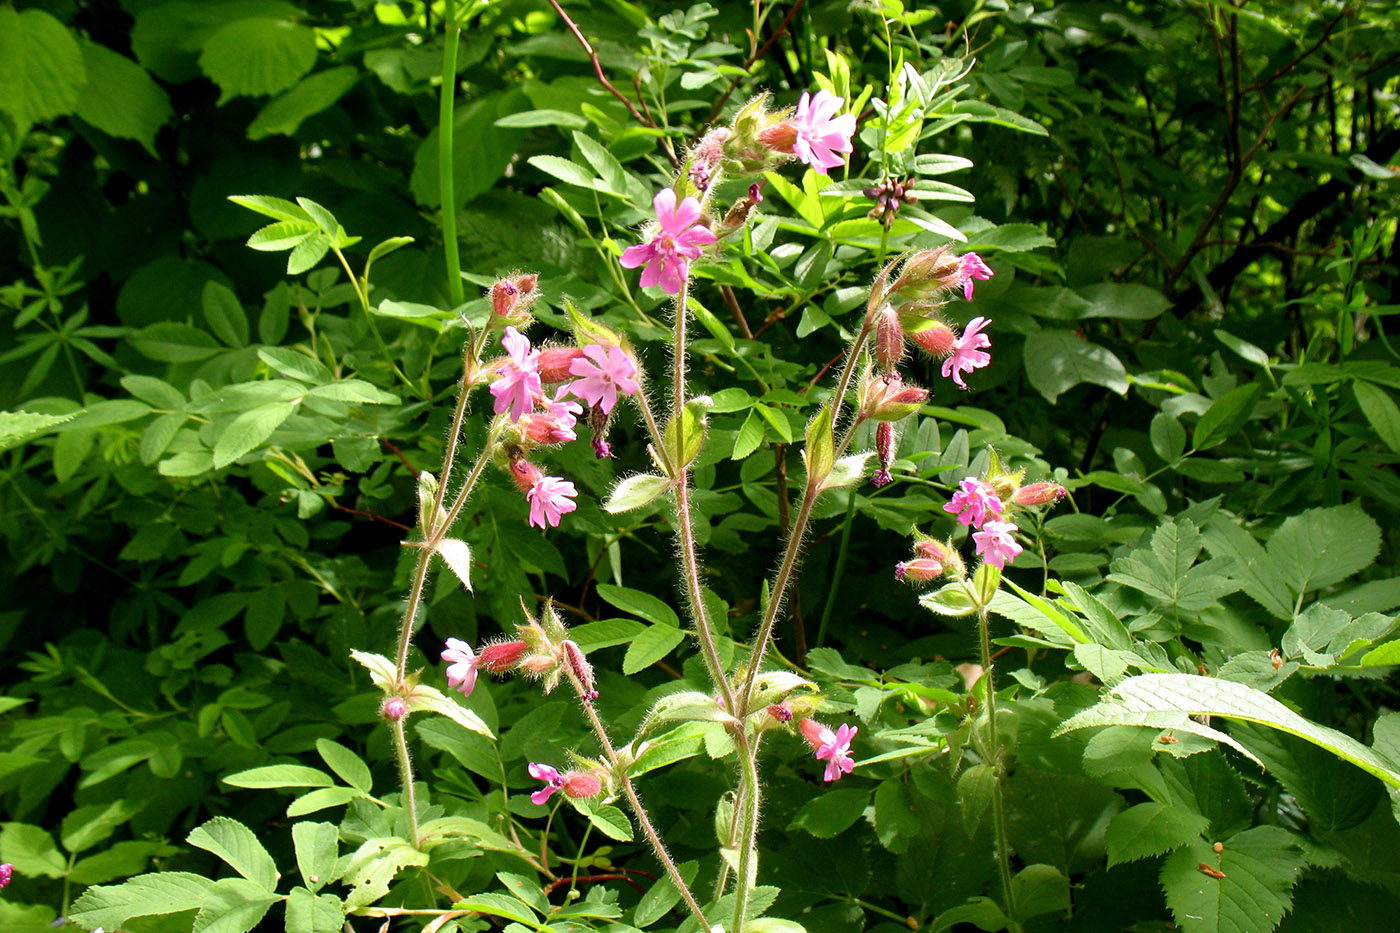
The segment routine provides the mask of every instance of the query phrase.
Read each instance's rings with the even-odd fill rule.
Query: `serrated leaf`
[[[1357,380],[1352,385],[1359,407],[1380,438],[1393,452],[1400,453],[1400,408],[1385,390],[1368,382]]]
[[[245,788],[322,787],[331,787],[335,783],[331,776],[317,769],[296,765],[271,765],[241,771],[223,778],[221,782],[231,786]]]
[[[316,36],[312,29],[287,20],[259,17],[234,21],[219,29],[204,43],[199,60],[200,68],[221,88],[220,105],[238,96],[266,96],[287,90],[312,69],[316,59]]]
[[[1289,620],[1293,619],[1293,603],[1277,563],[1253,537],[1231,519],[1217,513],[1206,525],[1203,535],[1205,544],[1212,554],[1231,558],[1230,577],[1242,584],[1244,591],[1278,619]]]
[[[1375,560],[1380,548],[1380,529],[1376,521],[1354,503],[1345,506],[1312,509],[1287,519],[1268,542],[1267,553],[1293,592],[1300,594],[1332,585],[1366,568]]]
[[[1267,933],[1279,924],[1291,904],[1291,890],[1307,863],[1295,836],[1276,826],[1259,826],[1225,840],[1223,852],[1217,854],[1204,841],[1179,850],[1167,858],[1160,873],[1161,883],[1177,926],[1188,933]],[[1202,865],[1223,877],[1201,870]]]
[[[0,824],[0,858],[14,866],[16,872],[22,875],[62,878],[67,870],[66,860],[58,850],[51,835],[41,827],[23,823],[12,822]]]
[[[306,382],[318,385],[331,382],[334,378],[330,370],[317,360],[303,353],[283,347],[263,347],[258,350],[258,357],[270,367],[281,374]]]
[[[79,100],[80,90],[87,81],[83,52],[67,28],[49,13],[39,9],[27,9],[19,13],[9,7],[0,10],[0,86],[6,89],[0,97],[0,109],[11,113],[22,132],[31,124],[51,119],[70,112]]]
[[[276,220],[301,223],[311,223],[311,219],[305,210],[293,202],[271,196],[257,195],[230,195],[227,199],[240,206]]]
[[[280,899],[276,895],[262,889],[257,885],[242,878],[225,878],[214,883],[207,892],[191,929],[191,933],[248,933],[256,927],[273,903]]]
[[[205,319],[214,335],[227,345],[236,348],[246,346],[249,339],[249,324],[241,303],[231,289],[219,282],[211,280],[205,283],[202,295],[202,309]]]
[[[101,928],[117,930],[134,918],[178,913],[199,908],[215,882],[201,876],[184,872],[162,872],[139,875],[119,885],[89,887],[70,909],[69,918],[89,929]]]
[[[372,779],[369,767],[359,756],[349,749],[329,739],[321,738],[316,740],[317,752],[334,773],[351,786],[366,793],[372,791]]]
[[[295,855],[299,871],[307,887],[314,892],[335,879],[334,871],[338,854],[338,829],[334,824],[317,822],[299,822],[292,827]]]
[[[631,823],[626,814],[615,806],[601,806],[588,814],[590,823],[608,837],[615,840],[626,842],[633,840],[633,832]]]
[[[213,464],[215,469],[221,469],[260,447],[295,410],[296,402],[277,402],[267,405],[259,406],[241,414],[218,436],[213,451]]]
[[[219,353],[220,349],[211,335],[207,332],[180,322],[158,322],[144,328],[129,338],[130,344],[145,357],[161,362],[179,363],[200,361]]]
[[[344,905],[340,898],[330,894],[317,895],[305,888],[295,888],[289,893],[286,904],[286,929],[295,933],[341,933],[345,917]]]
[[[1126,862],[1160,855],[1198,839],[1209,826],[1209,819],[1188,809],[1155,802],[1148,802],[1131,807],[1116,814],[1107,828],[1105,835],[1109,867]]]
[[[663,624],[653,624],[637,635],[629,646],[624,658],[623,672],[629,675],[634,674],[661,660],[684,641],[685,633],[677,627]]]
[[[278,878],[275,862],[250,829],[238,821],[224,817],[215,817],[192,831],[186,839],[187,843],[215,854],[241,875],[267,892],[275,891]]]
[[[82,40],[81,48],[87,80],[79,92],[74,108],[79,117],[111,136],[136,140],[152,155],[156,157],[155,140],[158,131],[175,115],[168,95],[146,70],[128,58],[98,43]]]
[[[485,915],[501,917],[528,925],[532,928],[536,928],[538,924],[534,913],[529,906],[514,897],[493,893],[482,893],[465,899],[454,904],[453,909],[472,911]]]
[[[410,710],[421,710],[440,714],[477,733],[494,739],[494,735],[483,719],[476,713],[467,709],[435,688],[420,685],[416,687],[408,698]]]
[[[352,788],[333,786],[314,790],[295,799],[287,806],[286,815],[290,818],[301,816],[333,807],[344,805],[364,794]]]
[[[1248,420],[1253,411],[1262,388],[1259,383],[1251,383],[1232,390],[1214,402],[1200,418],[1193,431],[1192,444],[1197,451],[1205,450],[1224,442],[1237,432]]]
[[[245,243],[247,247],[258,251],[273,252],[292,249],[300,244],[307,238],[316,233],[316,227],[308,221],[300,220],[280,221],[263,227],[253,233]]]
[[[471,553],[469,545],[465,542],[457,539],[447,538],[440,541],[435,545],[434,549],[461,582],[468,592],[472,591],[470,576],[471,566]]]
[[[351,66],[340,66],[310,75],[264,107],[249,125],[246,134],[248,139],[256,141],[272,135],[294,135],[304,120],[329,108],[355,84],[359,76],[359,70]]]

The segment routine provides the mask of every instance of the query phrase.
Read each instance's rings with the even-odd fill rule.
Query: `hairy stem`
[[[742,788],[739,812],[736,816],[740,821],[733,920],[730,929],[736,931],[743,930],[748,901],[755,872],[752,862],[759,822],[761,786],[756,763],[759,736],[755,736],[752,748],[747,737],[742,733],[742,725],[735,735],[741,772]]]
[[[415,788],[411,761],[406,734],[406,717],[390,723],[396,756],[398,762],[402,787],[402,802],[408,815],[410,830],[410,841],[415,848],[419,845],[420,837]]]
[[[1002,786],[1002,750],[999,743],[996,715],[996,699],[987,607],[982,605],[978,615],[978,624],[983,683],[986,698],[987,730],[987,740],[990,760],[995,780],[992,803],[994,832],[996,837],[996,855],[1008,916],[1014,919],[1017,915],[1011,883],[1009,844],[1006,827]]]

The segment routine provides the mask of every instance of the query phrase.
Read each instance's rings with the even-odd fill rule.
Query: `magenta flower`
[[[541,528],[558,526],[561,516],[577,509],[576,503],[572,501],[578,494],[573,483],[553,476],[543,476],[527,491],[527,498],[530,504],[529,525]]]
[[[494,411],[498,414],[509,411],[511,422],[518,422],[523,415],[532,412],[535,406],[535,397],[542,389],[538,368],[539,350],[532,350],[529,338],[512,327],[507,327],[501,342],[510,357],[501,367],[490,387],[494,400]]]
[[[532,793],[531,800],[535,805],[543,806],[552,795],[564,787],[563,779],[559,772],[552,766],[534,763],[529,763],[527,770],[531,777],[546,782],[546,786]]]
[[[450,663],[446,673],[449,686],[461,690],[465,697],[470,695],[476,683],[478,659],[470,645],[457,638],[448,638],[446,642],[447,647],[440,655],[441,659]]]
[[[852,740],[859,728],[842,724],[834,734],[828,729],[823,729],[819,737],[820,746],[816,751],[816,758],[828,761],[824,775],[824,782],[832,782],[853,771],[854,761],[848,753]]]
[[[0,888],[3,888],[9,884],[12,878],[14,867],[11,863],[4,863],[0,865]]]
[[[675,191],[667,187],[656,195],[653,202],[658,228],[648,243],[631,246],[623,252],[620,263],[624,268],[633,268],[647,264],[640,281],[643,288],[658,285],[669,294],[678,295],[688,275],[690,261],[700,258],[701,247],[716,242],[716,235],[698,222],[701,215],[701,205],[692,197],[687,197],[677,205]]]
[[[974,289],[974,280],[988,280],[995,274],[981,259],[975,252],[969,252],[959,258],[957,270],[955,274],[956,279],[962,284],[965,300],[972,300]]]
[[[974,478],[966,478],[959,485],[959,490],[944,507],[944,511],[957,515],[959,523],[979,529],[983,527],[989,515],[994,519],[1000,519],[1005,506],[991,486],[982,480]]]
[[[803,162],[822,174],[845,163],[845,158],[839,154],[852,152],[851,138],[856,130],[855,116],[851,114],[836,115],[844,103],[844,99],[835,96],[825,90],[819,90],[814,97],[804,92],[800,98],[792,123],[796,134],[791,150]]]
[[[982,556],[985,562],[1000,570],[1008,563],[1012,562],[1024,549],[1014,540],[1013,535],[1018,529],[1014,523],[1001,521],[987,521],[981,530],[973,534],[977,554]]]
[[[959,387],[966,389],[967,386],[960,373],[969,372],[989,365],[991,355],[981,350],[991,346],[990,339],[980,331],[992,321],[979,316],[973,318],[968,324],[962,335],[955,341],[950,355],[944,360],[941,371],[944,377],[951,377]]]
[[[638,391],[639,385],[635,378],[637,371],[636,363],[626,351],[616,346],[587,345],[581,350],[586,358],[573,360],[570,365],[569,374],[580,377],[569,385],[569,391],[591,406],[599,406],[604,414],[610,413],[616,404],[619,392],[625,395],[630,395]]]

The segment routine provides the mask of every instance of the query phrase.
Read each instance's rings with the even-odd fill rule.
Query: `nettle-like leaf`
[[[1221,598],[1238,590],[1241,586],[1226,575],[1232,562],[1221,557],[1196,565],[1203,546],[1203,539],[1195,524],[1185,519],[1164,521],[1153,534],[1150,549],[1137,548],[1127,556],[1114,561],[1109,579],[1141,591],[1176,616],[1183,612],[1195,612],[1218,604]]]
[[[1203,840],[1174,852],[1163,864],[1159,879],[1177,926],[1188,933],[1266,933],[1276,927],[1292,905],[1291,891],[1307,863],[1299,838],[1278,826],[1259,826],[1223,840],[1220,853]]]

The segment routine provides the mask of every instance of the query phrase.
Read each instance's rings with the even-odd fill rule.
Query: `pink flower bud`
[[[936,560],[921,557],[910,561],[897,564],[895,570],[895,576],[898,581],[919,584],[930,582],[941,576],[945,570],[942,563]]]
[[[381,705],[381,716],[388,721],[397,722],[405,718],[409,711],[406,701],[400,697],[387,697]]]
[[[566,796],[575,799],[586,799],[598,796],[602,790],[602,782],[597,775],[590,771],[569,771],[562,776],[562,788]]]
[[[517,487],[523,493],[527,493],[535,487],[544,477],[543,472],[523,458],[518,458],[511,461],[510,470],[511,476]]]
[[[875,325],[875,357],[877,366],[883,373],[890,373],[896,370],[905,353],[904,334],[898,316],[892,308],[885,306],[880,312]]]
[[[927,352],[936,357],[943,358],[948,356],[956,349],[957,335],[949,325],[940,321],[929,321],[920,329],[911,331],[908,335],[915,343]]]
[[[11,863],[4,863],[0,865],[0,888],[3,888],[9,884],[12,878],[14,867]]]
[[[897,373],[870,380],[863,388],[860,413],[862,417],[880,421],[898,421],[916,412],[924,403],[929,395],[926,389],[903,383]]]
[[[598,697],[598,693],[595,687],[593,669],[586,659],[581,649],[571,640],[565,640],[562,645],[570,668],[582,687],[585,699],[592,701]]]
[[[494,315],[512,321],[520,319],[525,313],[531,303],[537,298],[536,287],[538,276],[533,274],[511,276],[497,281],[490,287],[490,296]]]
[[[830,733],[829,729],[814,719],[805,718],[798,721],[798,729],[804,740],[815,750],[819,749],[824,744],[823,733]]]
[[[560,383],[573,378],[569,370],[573,361],[584,358],[582,350],[574,347],[547,347],[540,350],[537,366],[541,382],[548,384]]]
[[[561,416],[550,414],[531,414],[522,416],[519,425],[525,437],[535,444],[546,445],[556,445],[575,440],[577,436],[573,429],[576,420],[571,416]]]
[[[892,482],[893,478],[889,468],[897,450],[898,435],[894,425],[887,421],[881,421],[877,426],[875,444],[880,466],[871,477],[871,482],[877,487],[882,487]]]
[[[492,674],[504,674],[518,666],[529,646],[523,641],[506,641],[488,644],[481,649],[478,655],[478,667]]]
[[[918,557],[946,564],[956,552],[946,544],[930,538],[920,539],[915,544],[915,550]]]
[[[783,723],[789,722],[793,717],[793,712],[785,702],[777,704],[771,705],[767,707],[767,711],[772,718]]]
[[[1052,502],[1056,502],[1066,494],[1066,489],[1058,484],[1048,482],[1039,482],[1022,487],[1014,493],[1011,498],[1015,504],[1023,506],[1033,506]]]

